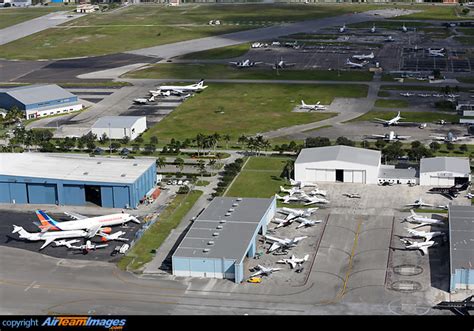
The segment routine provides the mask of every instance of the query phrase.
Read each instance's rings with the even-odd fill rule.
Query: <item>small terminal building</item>
[[[67,113],[82,110],[84,105],[78,101],[78,97],[57,85],[53,84],[48,85],[31,85],[4,89],[0,89],[0,108],[11,110],[15,107],[24,112],[27,119],[31,119],[46,116]]]
[[[450,255],[450,292],[452,293],[461,290],[474,290],[474,207],[470,206],[449,205],[449,233]]]
[[[104,134],[106,134],[108,138],[115,139],[122,139],[127,136],[130,140],[134,140],[136,138],[147,129],[146,116],[106,116],[100,118],[96,121],[92,127],[91,132],[99,137],[100,137]]]
[[[261,198],[240,198],[220,197],[214,199],[206,209],[196,218],[185,236],[172,256],[172,273],[176,276],[229,279],[239,284],[244,278],[244,257],[254,257],[256,252],[257,235],[266,233],[268,224],[274,216],[276,211],[276,201],[275,197],[267,199]]]
[[[435,157],[433,158],[422,158],[420,164],[420,185],[429,186],[452,186],[458,184],[463,184],[471,180],[470,169],[470,163],[468,158],[454,157]]]
[[[93,204],[104,207],[113,208],[134,208],[138,206],[139,202],[156,184],[156,164],[155,159],[136,159],[104,158],[75,155],[35,153],[0,153],[0,203],[41,204],[74,205],[82,205]]]

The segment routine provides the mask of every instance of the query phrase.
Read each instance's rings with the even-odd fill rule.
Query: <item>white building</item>
[[[100,137],[105,133],[108,138],[115,139],[121,139],[126,136],[133,140],[136,138],[147,129],[146,118],[145,116],[106,116],[97,120],[92,127],[91,132],[99,137]]]
[[[372,184],[377,184],[381,162],[381,152],[367,149],[344,146],[333,146],[310,148],[303,149],[300,153],[295,163],[294,169],[296,181],[318,182],[342,182]]]
[[[456,184],[464,183],[471,180],[470,169],[470,163],[468,158],[446,157],[435,157],[433,158],[427,158],[421,159],[420,166],[420,185],[433,186],[443,185],[452,186]]]

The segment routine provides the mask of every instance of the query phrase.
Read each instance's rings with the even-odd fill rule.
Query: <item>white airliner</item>
[[[412,237],[417,238],[423,238],[427,241],[431,240],[434,237],[440,236],[444,235],[444,232],[438,231],[431,232],[419,231],[413,229],[407,228],[405,228],[406,230]]]
[[[247,59],[243,61],[231,62],[228,63],[234,65],[238,68],[247,68],[255,66],[264,62],[253,62],[249,60],[251,59]]]
[[[454,142],[469,139],[473,138],[469,136],[458,137],[456,136],[451,132],[448,132],[447,136],[429,136],[432,138],[436,140],[440,140],[446,142]]]
[[[398,112],[396,116],[393,118],[389,120],[385,120],[377,118],[373,119],[385,125],[386,126],[397,125],[401,119],[404,119],[400,116],[400,112]]]
[[[414,242],[409,240],[403,239],[399,239],[407,246],[404,248],[409,249],[413,249],[420,250],[422,253],[422,255],[426,255],[428,252],[428,248],[433,246],[436,243],[434,241]]]
[[[340,33],[344,33],[346,30],[345,22],[343,25],[339,30]]]
[[[355,63],[351,61],[349,60],[351,59],[347,59],[346,61],[346,65],[348,65],[354,68],[361,68],[365,66],[369,62],[365,61],[361,63]]]
[[[353,55],[352,57],[359,60],[369,59],[373,59],[374,58],[374,54],[372,51],[370,54],[364,55],[366,54],[357,55]]]
[[[36,214],[41,224],[35,223],[41,230],[43,232],[51,230],[58,230],[62,231],[73,230],[91,230],[100,231],[107,234],[110,234],[111,230],[110,228],[101,229],[105,227],[124,224],[130,221],[140,224],[140,221],[135,217],[126,213],[120,213],[94,217],[89,217],[74,213],[66,213],[67,215],[77,220],[72,221],[58,222],[53,219],[42,210],[36,210]]]
[[[295,255],[293,255],[288,259],[283,259],[276,262],[276,263],[289,264],[291,268],[292,269],[293,269],[298,266],[299,266],[305,262],[308,261],[309,257],[309,254],[307,254],[302,258],[296,258]]]
[[[403,92],[401,93],[400,94],[400,95],[406,97],[415,96],[415,93],[407,92]]]
[[[260,275],[268,276],[272,273],[276,271],[282,270],[282,268],[269,268],[259,265],[258,265],[254,268],[257,269],[258,269],[258,271],[250,276],[250,277],[254,277]]]
[[[373,26],[370,30],[371,33],[375,33],[376,32],[376,28],[374,23]]]
[[[410,210],[411,214],[411,215],[405,218],[402,222],[406,222],[418,224],[415,228],[421,227],[427,225],[445,225],[445,221],[438,219],[433,219],[428,217],[424,217],[417,214],[412,210]]]
[[[380,135],[375,134],[368,137],[369,138],[378,139],[382,139],[386,141],[389,141],[404,140],[408,139],[412,136],[402,136],[395,133],[394,131],[390,131],[388,134]]]
[[[296,237],[292,239],[284,238],[286,239],[281,239],[276,237],[270,236],[265,235],[264,237],[265,241],[272,243],[272,244],[267,252],[271,252],[276,250],[280,248],[284,248],[285,249],[293,247],[297,245],[299,241],[303,240],[304,239],[308,236]]]
[[[301,109],[318,110],[325,110],[326,108],[326,106],[322,105],[320,105],[320,101],[319,101],[315,104],[307,104],[303,101],[305,100],[301,100],[301,104],[300,107]]]
[[[158,87],[158,90],[163,91],[172,91],[180,93],[193,92],[199,92],[203,90],[209,86],[204,86],[204,81],[202,78],[200,81],[194,84],[182,86],[176,86],[172,85],[168,86],[164,85]]]
[[[44,241],[44,244],[40,247],[40,251],[41,250],[53,242],[57,239],[75,238],[86,237],[91,237],[95,235],[95,233],[89,232],[82,230],[73,230],[63,231],[45,232],[31,233],[26,231],[23,227],[19,226],[13,225],[14,231],[13,229],[12,233],[19,233],[19,238],[31,241]]]

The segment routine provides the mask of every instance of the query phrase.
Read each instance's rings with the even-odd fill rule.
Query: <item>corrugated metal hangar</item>
[[[173,275],[179,276],[230,279],[237,283],[243,282],[244,274],[243,264],[245,256],[254,257],[256,250],[256,242],[258,233],[265,234],[269,223],[276,213],[276,201],[274,197],[270,199],[256,198],[215,198],[210,204],[197,218],[172,256],[172,267]]]
[[[90,157],[81,155],[49,154],[39,153],[0,153],[0,203],[79,205],[85,205],[89,203],[104,207],[117,208],[137,207],[141,198],[156,185],[156,161],[152,159],[131,159]]]
[[[296,181],[321,182],[340,182],[372,184],[377,184],[381,160],[381,152],[367,149],[344,146],[330,146],[302,149],[296,161],[294,168]]]
[[[433,158],[422,158],[420,164],[420,185],[426,185],[428,186],[433,185],[452,186],[458,184],[463,184],[471,180],[470,169],[470,163],[468,158],[446,157],[435,157]]]
[[[92,127],[91,132],[99,137],[100,137],[105,133],[109,138],[114,139],[121,139],[125,137],[129,137],[131,141],[136,138],[147,129],[146,118],[145,116],[106,116],[100,118],[96,121]]]
[[[474,289],[474,208],[471,206],[449,205],[449,231],[450,253],[450,271],[451,275],[450,284],[450,291],[455,292],[458,290],[470,290]]]

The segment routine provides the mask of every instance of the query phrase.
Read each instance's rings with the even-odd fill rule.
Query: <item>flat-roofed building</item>
[[[106,116],[100,118],[96,121],[92,127],[91,132],[99,137],[100,137],[104,134],[106,134],[108,138],[115,139],[122,139],[127,136],[130,140],[134,140],[136,138],[147,129],[146,118],[145,116]]]

